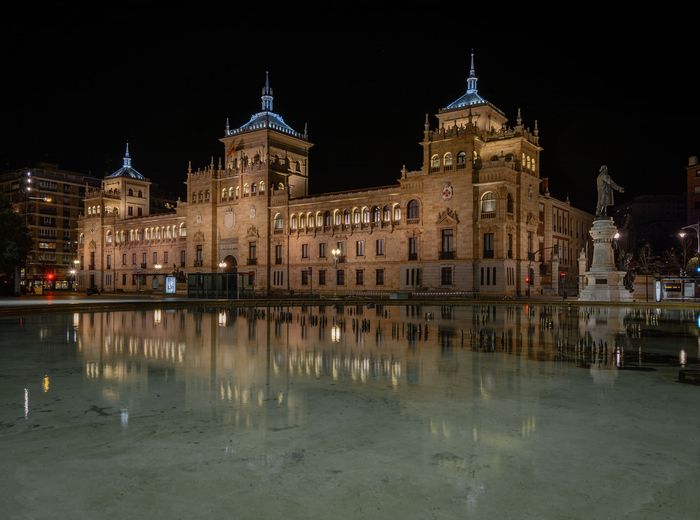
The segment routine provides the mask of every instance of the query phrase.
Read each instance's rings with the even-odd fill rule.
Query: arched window
[[[340,226],[341,224],[341,214],[339,210],[334,210],[334,219],[333,219],[335,227],[336,226]]]
[[[482,197],[481,202],[481,213],[494,213],[496,210],[496,196],[494,192],[490,191],[485,193]]]
[[[205,201],[209,201],[210,199],[210,191],[208,190],[206,190],[205,195]]]
[[[79,244],[84,244],[84,235],[82,232],[79,236]]]
[[[129,231],[129,239],[130,241],[134,241],[134,231],[135,230],[131,229]]]
[[[138,192],[138,197],[141,198],[143,197],[142,191],[140,189]]]
[[[240,186],[236,186],[235,191],[235,196],[237,200],[240,196]]]
[[[172,229],[169,225],[166,229],[166,238],[168,239],[172,239]]]
[[[316,227],[321,229],[324,225],[324,220],[323,216],[320,211],[316,213]],[[327,211],[326,213],[328,213],[328,226],[330,226],[330,215]]]
[[[431,158],[431,160],[430,165],[431,169],[438,169],[440,165],[440,159],[438,154],[434,154]]]
[[[297,216],[294,214],[292,214],[290,218],[290,227],[292,230],[296,230],[297,228]]]
[[[410,220],[415,220],[417,221],[420,217],[420,205],[417,200],[413,199],[414,200],[410,200],[407,206],[407,218],[410,222]]]
[[[228,198],[231,199],[232,199],[234,194],[234,190],[233,187],[229,187],[228,190]]]
[[[351,215],[349,210],[347,209],[345,209],[343,213],[343,221],[344,225],[349,226],[351,223]]]
[[[396,222],[400,221],[401,217],[401,209],[399,204],[395,204],[393,208],[393,213],[394,221]]]
[[[280,182],[278,185],[278,189],[282,191],[284,191],[284,184]]]
[[[308,213],[307,216],[308,227],[312,229],[314,228],[314,225],[315,221],[314,216],[312,213]]]
[[[264,181],[260,181],[259,184],[259,191],[260,193],[264,193],[265,191],[265,183]]]
[[[150,240],[150,228],[146,228],[145,233],[145,240]]]
[[[196,203],[197,201],[197,194],[198,193],[194,192],[192,194],[192,203]]]
[[[101,211],[101,207],[99,204],[97,207],[96,205],[96,211],[98,215]]]
[[[391,220],[391,210],[389,206],[385,205],[383,208],[383,221],[386,222],[390,222]]]
[[[460,151],[457,156],[457,167],[464,167],[466,164],[466,154],[464,151]]]
[[[203,202],[204,198],[203,196],[203,192],[201,190],[198,195],[198,200],[199,202]]]
[[[358,208],[354,208],[353,211],[353,224],[358,225],[360,224],[361,220],[361,216],[360,211]]]
[[[274,230],[278,231],[282,231],[283,230],[284,222],[282,215],[279,213],[277,213],[274,218]]]
[[[531,169],[534,173],[536,171],[535,160],[536,159],[532,158],[531,163]]]
[[[507,195],[507,212],[509,213],[513,213],[514,211],[514,201],[513,197],[509,192]]]
[[[526,156],[526,167],[529,171],[531,168],[531,160],[530,156]]]
[[[443,159],[443,163],[445,167],[451,167],[453,164],[453,157],[452,153],[448,152],[446,154],[445,152]]]
[[[370,211],[368,207],[364,207],[362,210],[362,220],[363,224],[369,224],[370,222]]]
[[[257,185],[256,183],[252,183],[251,186],[251,194],[254,195],[257,193]]]
[[[372,223],[377,224],[381,223],[380,222],[381,216],[380,208],[376,206],[375,205],[372,209]]]
[[[111,245],[113,240],[112,230],[108,230],[106,233],[106,243],[109,245]]]
[[[179,236],[181,237],[185,237],[187,236],[187,232],[185,223],[181,223],[179,226]]]
[[[161,240],[161,236],[162,236],[161,232],[161,228],[159,226],[156,230],[157,240]]]
[[[222,188],[221,196],[221,200],[225,200],[227,197],[227,193],[228,193],[226,188]]]
[[[130,188],[128,190],[128,196],[133,196],[133,190],[134,189]]]
[[[297,172],[301,172],[301,165],[299,161],[296,161],[295,166],[295,171]]]
[[[305,229],[306,227],[306,216],[303,214],[302,213],[299,217],[299,225],[300,229]]]
[[[92,215],[92,207],[87,207],[87,213],[88,215]]]
[[[248,183],[245,183],[243,187],[243,195],[244,197],[249,195],[250,188]]]
[[[330,211],[326,211],[323,216],[323,224],[324,228],[330,228],[331,226],[331,216]]]

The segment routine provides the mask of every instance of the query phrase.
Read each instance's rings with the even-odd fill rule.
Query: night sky
[[[463,24],[448,20],[442,30],[383,24],[392,12],[353,15],[354,31],[335,27],[331,20],[344,18],[343,12],[325,12],[321,30],[282,19],[261,21],[259,17],[154,10],[116,11],[90,18],[65,10],[5,18],[0,23],[4,70],[0,146],[0,169],[10,169],[45,161],[100,177],[119,168],[126,139],[130,144],[134,167],[169,192],[182,196],[188,159],[196,169],[223,155],[222,138],[227,116],[233,128],[241,125],[260,109],[260,94],[266,68],[270,73],[276,111],[298,132],[308,123],[311,142],[311,191],[315,193],[394,183],[404,162],[409,169],[419,169],[422,159],[420,142],[425,112],[433,114],[465,92],[469,50],[474,47],[480,94],[508,114],[512,126],[519,106],[527,127],[539,120],[542,153],[541,174],[550,178],[551,193],[591,211],[595,204],[595,177],[601,164],[608,164],[613,180],[626,187],[625,200],[644,193],[683,193],[686,157],[700,154],[700,112],[696,42],[691,31],[678,30],[677,36],[652,37],[654,32],[643,24],[614,35],[615,26],[564,27],[550,34],[490,24]]]

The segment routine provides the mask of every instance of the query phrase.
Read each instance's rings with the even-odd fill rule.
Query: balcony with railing
[[[415,252],[409,252],[408,255],[408,259],[409,261],[413,261],[418,260],[418,254]]]
[[[257,258],[248,258],[246,264],[247,265],[257,265]]]
[[[455,259],[455,252],[453,251],[439,251],[439,259],[444,260]]]
[[[488,258],[494,258],[494,250],[484,250],[483,253],[483,258],[487,259]]]
[[[196,259],[194,262],[194,267],[203,267],[203,260],[201,259]]]

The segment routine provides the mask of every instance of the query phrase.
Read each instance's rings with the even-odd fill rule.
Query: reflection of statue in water
[[[622,193],[624,192],[624,188],[616,184],[612,179],[608,173],[608,169],[606,165],[602,165],[597,178],[597,188],[598,196],[596,208],[596,217],[600,217],[607,216],[607,206],[614,205],[613,189]]]

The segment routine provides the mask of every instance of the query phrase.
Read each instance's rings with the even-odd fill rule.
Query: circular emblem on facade
[[[250,212],[250,218],[255,218],[256,216],[256,211],[255,207],[251,207]]]
[[[196,222],[197,224],[201,224],[202,222],[202,218],[201,214],[198,213],[196,216]]]
[[[443,187],[442,194],[442,199],[444,200],[448,200],[452,198],[454,191],[452,186],[449,182]]]
[[[234,226],[234,213],[231,211],[227,211],[224,216],[224,224],[227,229],[232,229]]]

